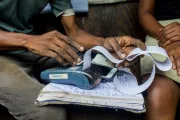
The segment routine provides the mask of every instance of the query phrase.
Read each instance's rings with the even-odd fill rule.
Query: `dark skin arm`
[[[140,23],[147,32],[150,35],[154,37],[158,40],[159,40],[159,45],[165,49],[169,56],[171,60],[173,65],[172,68],[175,70],[177,70],[177,73],[180,77],[180,53],[179,55],[180,47],[179,49],[180,41],[180,24],[176,22],[174,23],[172,23],[164,27],[165,26],[160,25],[158,21],[157,21],[153,15],[155,3],[155,0],[140,0],[139,15]]]
[[[164,27],[160,24],[159,23],[153,15],[154,12],[155,0],[140,0],[139,7],[139,17],[140,23],[146,32],[151,36],[158,39],[162,39],[159,37],[161,37],[159,31]]]
[[[105,38],[94,36],[84,31],[77,26],[75,22],[75,16],[71,16],[67,17],[62,17],[61,21],[62,21],[64,27],[69,38],[70,38],[76,42],[84,46],[86,50],[91,48],[95,46],[102,46],[109,50],[110,51],[115,52],[118,57],[122,59],[124,59],[128,53],[129,54],[135,47],[138,47],[144,50],[146,49],[146,47],[140,40],[127,36],[123,36],[115,38],[111,37],[107,38]]]
[[[136,47],[141,47],[139,48],[144,49],[146,48],[144,44],[140,41],[128,36],[126,36],[115,38],[111,38],[111,37],[106,39],[99,37],[93,36],[82,30],[76,25],[74,16],[68,16],[70,17],[65,16],[67,17],[61,17],[61,20],[67,33],[68,37],[64,35],[57,31],[55,31],[49,32],[39,36],[29,35],[18,33],[14,33],[10,32],[0,31],[0,46],[1,50],[8,49],[27,49],[32,52],[42,56],[45,56],[53,58],[57,60],[60,64],[65,65],[71,63],[69,64],[74,65],[82,60],[80,58],[77,54],[72,47],[75,47],[77,50],[82,51],[85,49],[88,49],[98,45],[106,48],[110,50],[110,51],[114,51],[121,59],[125,58],[128,53]]]
[[[176,69],[178,74],[180,77],[180,63],[179,65],[180,61],[180,45],[179,47],[180,43],[180,24],[177,22],[173,22],[175,23],[172,23],[164,27],[161,32],[164,39],[160,42],[160,45],[164,48],[165,48],[173,64],[173,67],[172,67],[175,71]]]
[[[17,33],[7,32],[0,30],[0,50],[4,50],[15,49],[25,49],[24,44],[25,44],[27,39],[32,38],[33,36],[25,34]]]
[[[51,57],[57,60],[60,64],[65,65],[68,63],[72,64],[70,65],[75,65],[76,63],[81,61],[79,57],[76,52],[71,49],[71,46],[73,46],[82,52],[83,48],[81,50],[81,45],[78,44],[73,41],[70,47],[68,44],[69,39],[65,36],[57,31],[54,31],[46,33],[42,35],[37,36],[33,35],[29,35],[20,33],[17,33],[7,32],[0,30],[0,50],[4,50],[15,49],[15,50],[22,49],[27,49],[32,52],[39,55],[44,56]]]
[[[103,43],[101,42],[105,39],[101,37],[94,36],[86,32],[79,28],[75,22],[75,16],[69,16],[67,17],[62,17],[61,20],[62,23],[69,38],[73,39],[74,40],[80,44],[85,47],[86,50],[91,48],[95,46],[102,46]]]

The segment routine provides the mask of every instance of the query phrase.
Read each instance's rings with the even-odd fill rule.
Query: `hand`
[[[112,55],[117,58],[124,59],[131,51],[137,47],[142,48],[140,49],[145,50],[146,48],[145,44],[139,40],[131,37],[129,36],[123,36],[121,37],[110,37],[105,39],[103,44],[105,48],[109,50],[110,52],[111,50]],[[129,67],[136,62],[138,61],[136,60],[130,62],[129,61],[125,61],[118,66],[119,67]],[[114,54],[115,53],[117,54]]]
[[[160,46],[164,47],[164,48],[168,45],[175,42],[180,41],[180,24],[177,22],[173,22],[175,23],[172,23],[166,26],[162,29],[160,30],[161,38],[160,42]]]
[[[172,69],[177,70],[177,73],[179,77],[180,75],[180,41],[176,42],[175,42],[166,46],[165,48],[171,60],[173,65],[172,68]]]
[[[106,38],[103,42],[103,46],[110,51],[114,51],[118,56],[120,59],[124,59],[134,48],[138,47],[142,49],[143,50],[147,49],[146,48],[145,44],[140,40],[138,39],[133,38],[129,36],[123,36],[121,37],[112,37]]]
[[[57,31],[52,31],[39,36],[34,37],[27,40],[24,46],[29,50],[32,52],[42,56],[50,57],[56,59],[60,64],[65,65],[68,63],[69,63],[72,65],[77,65],[75,64],[81,62],[81,60],[79,56],[77,54],[72,48],[73,47],[75,47],[77,50],[82,51],[84,50],[84,47],[83,47],[77,43],[72,40],[68,39],[65,35],[62,34]]]

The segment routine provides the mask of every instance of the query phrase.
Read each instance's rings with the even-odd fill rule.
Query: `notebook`
[[[146,51],[142,51],[141,49],[137,48],[132,51],[127,57],[127,58],[123,60],[119,60],[113,57],[104,47],[96,46],[85,53],[83,61],[83,69],[89,68],[93,64],[102,65],[112,67],[116,67],[112,63],[118,64],[126,60],[131,61],[137,57],[141,55],[147,55],[152,59],[153,63],[153,67],[151,75],[143,84],[139,85],[135,76],[131,72],[128,68],[119,68],[115,77],[111,81],[103,82],[99,84],[94,88],[90,90],[85,90],[78,87],[77,86],[61,84],[50,83],[41,90],[35,102],[35,106],[40,106],[52,104],[73,104],[87,106],[104,107],[108,108],[123,109],[133,112],[140,113],[145,112],[146,109],[144,105],[144,99],[141,93],[146,90],[150,86],[154,79],[155,75],[155,67],[163,71],[167,71],[172,68],[172,64],[165,50],[162,48],[154,46],[148,46]],[[166,60],[162,62],[157,61],[150,55],[153,53],[159,54],[166,57]],[[91,52],[95,50],[102,54],[97,54],[95,58],[91,62]]]

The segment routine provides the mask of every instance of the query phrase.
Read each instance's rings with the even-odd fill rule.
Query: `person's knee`
[[[156,77],[153,83],[147,91],[146,102],[154,108],[157,109],[165,108],[168,105],[172,105],[176,106],[177,103],[179,98],[179,88],[174,81],[173,81],[166,77],[158,75],[156,75]]]
[[[0,82],[1,80],[0,88],[3,88],[1,87],[5,88],[9,86],[13,86],[14,84],[14,82],[18,82],[20,80],[16,79],[14,78],[16,78],[15,75],[16,77],[19,73],[19,69],[18,66],[9,61],[8,59],[0,58],[0,65],[1,63],[0,72]]]
[[[67,116],[66,109],[61,107],[55,106],[46,106],[44,107],[39,107],[39,111],[37,116],[39,119],[37,120],[67,120]]]

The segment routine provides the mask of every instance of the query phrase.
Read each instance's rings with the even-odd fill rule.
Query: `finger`
[[[176,60],[176,67],[178,76],[180,76],[180,55]]]
[[[174,57],[173,56],[169,56],[172,63],[172,69],[176,70],[176,66],[174,62]]]
[[[71,45],[80,51],[84,51],[84,47],[71,39],[72,38],[69,38],[66,36],[60,33],[56,34],[57,38],[64,41],[68,44]]]
[[[177,51],[176,50],[173,54],[174,58],[174,64],[177,71],[177,62],[179,55]]]
[[[133,38],[134,39],[130,39],[131,46],[132,45],[138,47],[143,50],[146,50],[146,46],[141,40]]]
[[[124,54],[118,43],[115,39],[111,39],[111,42],[109,39],[107,42],[110,47],[112,47],[115,52],[119,57],[120,59],[124,59],[126,56],[126,54]]]
[[[70,46],[65,46],[64,50],[78,63],[80,63],[82,60],[81,59],[76,52],[72,50]]]
[[[67,51],[65,53],[67,54],[63,56],[66,57],[68,59],[68,63],[69,61],[70,63],[69,59],[70,60],[73,60],[71,61],[74,65],[77,61],[78,63],[82,61],[81,60],[79,56],[78,57],[77,53],[74,52],[71,47],[62,41],[57,39],[58,40],[55,40],[56,45],[59,46],[59,47],[65,49],[62,51]]]
[[[63,49],[58,53],[61,53],[61,56],[68,62],[72,65],[75,66],[77,64],[77,60],[75,60]]]
[[[177,36],[176,32],[173,32],[164,36],[167,41],[173,37]],[[164,43],[163,42],[163,44],[164,44]]]
[[[172,69],[176,70],[175,60],[173,59],[175,59],[174,55],[175,54],[171,52],[167,52],[170,59],[172,63]]]
[[[117,54],[114,52],[110,52],[113,57],[117,59],[119,59],[119,55],[118,57]]]
[[[49,49],[50,49],[55,52],[56,52],[56,53],[59,57],[63,57],[66,61],[72,65],[75,65],[76,63],[76,62],[64,49],[59,46],[58,46],[55,44],[49,44]]]
[[[172,26],[170,29],[162,29],[162,31],[163,35],[167,35],[173,32],[174,32],[174,30]]]
[[[172,23],[164,27],[164,30],[167,30],[175,26],[177,24],[175,23],[176,22]]]
[[[122,47],[123,54],[124,53],[127,55],[133,50],[137,47]]]
[[[171,33],[165,36],[164,37],[163,41],[161,43],[162,47],[164,43],[168,41],[172,38],[177,36],[178,35],[174,32],[172,33]]]
[[[178,36],[174,36],[176,37],[173,37],[164,43],[163,46],[164,48],[168,46],[170,44],[176,42],[180,40]]]
[[[46,53],[46,56],[56,59],[57,62],[60,63],[60,64],[65,66],[66,65],[65,61],[61,58],[54,52],[50,50],[49,49]]]

